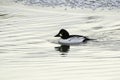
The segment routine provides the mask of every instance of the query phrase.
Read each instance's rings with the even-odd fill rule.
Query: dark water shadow
[[[98,26],[91,28],[94,30],[98,30],[103,29],[104,26]]]
[[[61,55],[67,55],[67,53],[68,53],[70,49],[70,45],[61,45],[56,47],[55,46],[55,50],[61,52],[60,56]]]
[[[7,19],[15,16],[11,15],[10,15],[6,13],[0,13],[0,19]]]
[[[83,17],[87,20],[90,20],[102,18],[99,16],[89,16],[87,17]]]
[[[55,47],[54,46],[55,50],[60,52],[60,55],[64,56],[64,57],[68,54],[70,50],[70,46],[75,46],[75,47],[79,46],[83,46],[87,45],[85,44],[89,42],[86,41],[85,42],[76,44],[60,44],[59,46]]]
[[[7,14],[0,14],[0,16],[5,16],[9,14]]]
[[[88,16],[83,18],[85,21],[85,23],[96,23],[101,21],[102,17],[98,16]]]

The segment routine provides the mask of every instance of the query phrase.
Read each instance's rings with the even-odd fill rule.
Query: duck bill
[[[53,37],[60,37],[60,35],[58,34]]]

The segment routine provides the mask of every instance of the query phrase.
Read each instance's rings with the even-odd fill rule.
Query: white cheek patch
[[[60,34],[60,37],[62,37],[62,34]]]

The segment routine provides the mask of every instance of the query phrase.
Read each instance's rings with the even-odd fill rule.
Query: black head
[[[61,29],[57,35],[54,36],[57,37],[62,37],[60,38],[65,39],[69,38],[69,34],[65,29]]]

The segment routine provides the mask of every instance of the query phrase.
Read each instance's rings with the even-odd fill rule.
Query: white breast
[[[85,39],[84,37],[70,37],[72,38],[65,39],[61,39],[60,38],[59,43],[66,44],[75,44],[83,42]]]

